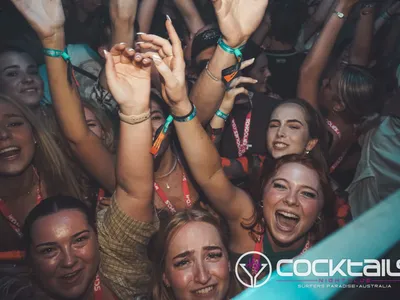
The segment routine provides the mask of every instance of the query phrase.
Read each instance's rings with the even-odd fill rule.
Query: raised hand
[[[143,49],[149,51],[141,55],[145,58],[151,58],[163,79],[162,86],[162,91],[163,97],[167,104],[172,108],[178,105],[182,102],[188,102],[188,98],[185,77],[185,65],[182,46],[179,37],[174,28],[171,21],[167,20],[166,23],[166,27],[172,44],[167,40],[157,36],[145,34],[141,35],[143,42],[139,42],[138,45]]]
[[[214,0],[212,1],[217,16],[219,27],[223,35],[225,42],[231,47],[235,48],[245,43],[260,24],[264,16],[268,4],[268,0]]]
[[[126,44],[117,44],[109,52],[105,52],[106,62],[106,73],[107,83],[114,98],[120,106],[121,110],[128,107],[131,112],[130,114],[139,114],[148,110],[149,108],[151,61],[150,59],[144,59],[138,55],[133,49],[127,47]]]
[[[36,32],[41,40],[49,39],[61,31],[62,33],[65,20],[64,12],[62,5],[61,0],[11,0],[15,6],[25,18]]]
[[[238,86],[245,83],[252,84],[258,83],[256,82],[258,81],[254,79],[249,77],[241,77],[243,76],[235,78],[230,85],[230,89],[225,92],[223,100],[221,104],[220,109],[223,113],[227,114],[231,114],[230,113],[233,108],[235,101],[236,96],[240,95],[238,94],[243,94],[248,95],[248,90],[244,87],[243,86],[239,87]]]

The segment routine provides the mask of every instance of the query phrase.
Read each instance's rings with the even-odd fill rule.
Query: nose
[[[288,205],[289,206],[298,206],[298,200],[297,196],[295,192],[289,192],[284,199],[284,203]]]
[[[278,130],[277,131],[277,136],[280,137],[285,137],[286,135],[285,131],[286,131],[284,127],[285,126],[280,126]]]
[[[33,82],[33,78],[31,74],[27,73],[27,75],[26,73],[23,79],[23,83],[29,83]]]
[[[10,136],[10,130],[8,130],[8,128],[4,126],[0,126],[0,140],[7,140]]]
[[[197,264],[195,272],[196,272],[194,277],[195,281],[201,284],[205,284],[209,281],[211,277],[207,266],[205,263],[201,262]]]
[[[264,74],[265,78],[269,78],[271,75],[271,73],[269,69],[267,67],[264,72]]]
[[[65,268],[72,268],[77,262],[77,258],[72,248],[67,248],[63,250],[62,265]]]

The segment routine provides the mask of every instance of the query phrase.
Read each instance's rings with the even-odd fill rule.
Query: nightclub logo
[[[270,261],[267,256],[260,252],[254,251],[249,251],[240,256],[236,263],[235,268],[235,273],[236,277],[240,283],[249,288],[258,288],[262,286],[267,283],[271,276],[272,272],[272,266]]]

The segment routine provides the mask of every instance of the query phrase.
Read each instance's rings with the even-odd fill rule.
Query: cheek
[[[230,280],[229,279],[229,262],[226,258],[226,255],[225,258],[220,260],[220,261],[213,263],[209,263],[208,267],[210,274],[218,278],[222,281]]]
[[[272,208],[278,203],[280,202],[283,196],[282,193],[277,191],[273,189],[266,189],[264,192],[263,201],[264,211],[264,215],[268,215],[268,214],[273,212]]]
[[[182,293],[191,281],[193,281],[193,272],[192,268],[182,269],[184,270],[179,270],[172,268],[167,272],[167,277],[170,283],[172,288],[177,295],[180,291]]]
[[[307,222],[308,222],[313,224],[317,218],[318,215],[320,211],[321,205],[319,200],[311,200],[307,199],[307,200],[302,201],[301,205],[302,207],[303,213],[306,218]]]
[[[299,131],[293,131],[290,136],[290,138],[292,142],[291,146],[295,148],[300,151],[301,150],[302,150],[305,148],[308,141],[308,135],[306,130],[303,130]]]

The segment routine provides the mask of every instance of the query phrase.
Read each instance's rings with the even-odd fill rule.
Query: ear
[[[314,149],[314,148],[317,144],[319,140],[317,139],[312,139],[307,143],[306,147],[306,151],[310,151]]]
[[[163,282],[166,287],[170,287],[171,286],[169,281],[166,276],[164,272],[163,274]]]

